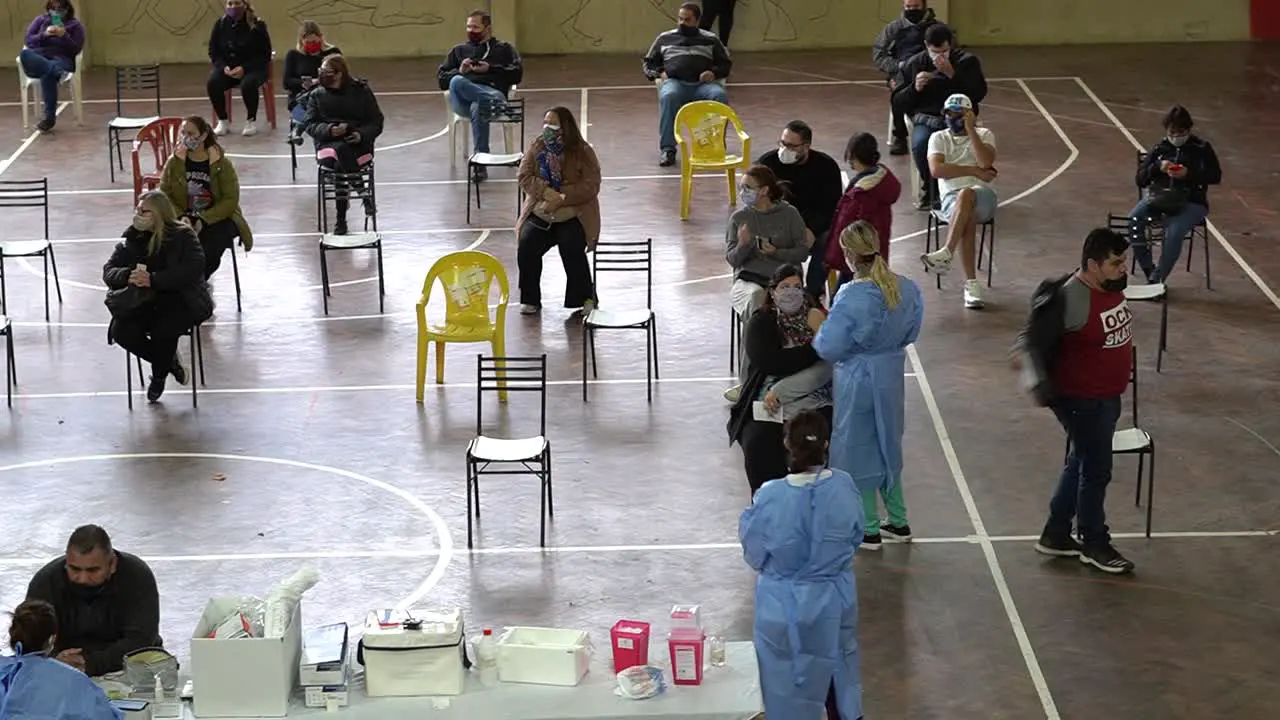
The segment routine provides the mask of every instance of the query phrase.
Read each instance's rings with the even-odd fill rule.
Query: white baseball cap
[[[956,93],[949,96],[946,100],[943,107],[944,111],[966,111],[973,109],[972,103],[966,95],[961,93]]]

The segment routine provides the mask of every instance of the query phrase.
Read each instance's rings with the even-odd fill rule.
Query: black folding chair
[[[476,209],[480,209],[480,185],[475,176],[480,168],[500,167],[517,168],[523,160],[523,149],[525,145],[525,98],[515,98],[495,107],[498,112],[494,112],[495,106],[487,105],[482,108],[482,115],[488,119],[491,125],[519,124],[520,130],[520,145],[521,151],[502,154],[475,152],[468,158],[466,223],[470,225],[471,217],[470,199],[473,186],[475,190]],[[518,213],[523,196],[517,183],[516,206]]]
[[[592,275],[594,288],[599,296],[599,272],[644,273],[646,280],[646,302],[643,308],[619,309],[595,307],[584,315],[583,322],[582,392],[584,402],[588,400],[587,377],[589,352],[592,377],[598,378],[598,370],[594,344],[595,332],[606,329],[638,329],[646,331],[646,380],[647,398],[651,403],[653,380],[659,378],[656,317],[652,307],[652,238],[641,241],[619,242],[599,242],[595,249]]]
[[[188,369],[188,381],[191,391],[193,409],[198,407],[198,392],[197,385],[206,385],[202,345],[200,333],[200,324],[184,333],[189,339],[189,352],[191,359],[191,365]],[[145,389],[145,377],[141,358],[126,351],[126,367],[127,399],[128,409],[133,410],[133,366],[136,362],[139,389]]]
[[[111,182],[115,181],[116,166],[123,172],[124,168],[121,145],[131,144],[140,129],[163,116],[161,108],[160,67],[157,63],[148,65],[115,66],[115,93],[116,115],[108,124],[108,160]],[[154,93],[155,111],[154,116],[144,117],[126,116],[123,109],[124,97],[126,93],[135,94],[150,91]]]
[[[371,161],[355,172],[340,172],[320,166],[318,179],[319,227],[321,238],[319,242],[324,314],[328,315],[328,302],[330,295],[330,281],[326,255],[333,251],[351,251],[363,249],[372,249],[376,251],[379,296],[379,312],[384,312],[385,288],[382,246],[382,239],[377,227],[377,217],[374,163]],[[362,203],[365,213],[363,232],[338,235],[329,232],[328,204],[339,199]]]
[[[0,180],[0,208],[40,208],[43,214],[43,240],[0,240],[0,314],[7,314],[7,298],[5,258],[41,257],[44,264],[44,289],[46,322],[50,322],[49,275],[51,266],[58,300],[62,304],[62,297],[54,253],[49,230],[49,194],[47,177],[39,180]]]

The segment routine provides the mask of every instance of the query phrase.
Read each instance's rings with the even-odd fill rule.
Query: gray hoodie
[[[763,211],[753,208],[741,208],[731,216],[726,235],[726,260],[733,269],[735,279],[746,273],[745,279],[765,285],[778,268],[786,264],[800,266],[809,257],[810,249],[806,244],[806,228],[803,218],[797,209],[785,201],[780,201],[769,209]],[[766,239],[777,249],[770,255],[760,251],[754,241],[744,247],[740,247],[738,237],[739,227],[745,224],[753,240],[758,237]]]

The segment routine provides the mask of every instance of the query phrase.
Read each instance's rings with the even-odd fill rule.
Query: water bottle
[[[710,659],[710,665],[713,667],[724,667],[727,663],[727,655],[725,639],[722,635],[717,634],[710,637],[708,641],[708,648]]]
[[[477,660],[476,665],[478,669],[481,684],[486,687],[492,687],[498,684],[498,651],[496,639],[491,628],[484,628],[482,636],[475,645]]]

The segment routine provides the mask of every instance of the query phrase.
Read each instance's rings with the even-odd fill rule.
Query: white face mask
[[[780,162],[786,165],[796,164],[801,158],[800,153],[792,148],[784,147],[778,150],[778,157]]]
[[[1181,136],[1170,136],[1166,139],[1175,147],[1182,147],[1188,140],[1190,136],[1185,135]]]

